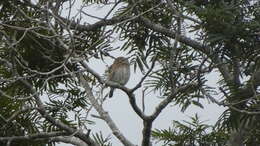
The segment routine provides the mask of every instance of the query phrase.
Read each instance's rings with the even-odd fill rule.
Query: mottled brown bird
[[[130,77],[130,64],[127,58],[121,57],[117,57],[119,58],[116,58],[111,66],[109,67],[108,72],[108,81],[112,81],[117,83],[121,85],[125,85],[128,81]],[[112,86],[109,93],[109,97],[111,98],[115,89]]]

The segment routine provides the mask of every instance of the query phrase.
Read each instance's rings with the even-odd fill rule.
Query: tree
[[[260,42],[260,15],[259,2],[255,0],[174,0],[156,1],[142,0],[138,1],[130,0],[109,1],[105,0],[83,0],[74,16],[72,12],[76,10],[75,0],[40,0],[36,1],[28,0],[6,0],[0,2],[0,40],[0,93],[1,97],[0,108],[0,145],[26,145],[30,146],[55,145],[59,142],[70,143],[74,145],[112,145],[109,140],[101,134],[93,134],[88,126],[94,122],[89,119],[88,113],[94,108],[111,130],[114,136],[124,145],[131,146],[135,145],[119,130],[111,117],[101,105],[106,101],[106,96],[102,94],[104,87],[109,86],[118,88],[125,93],[133,110],[143,122],[142,146],[150,146],[152,134],[161,141],[169,138],[172,145],[183,144],[203,145],[205,141],[207,145],[228,145],[232,146],[245,145],[260,145],[259,101],[260,70],[259,66]],[[180,106],[183,112],[191,105],[203,106],[200,101],[206,99],[220,106],[224,106],[228,109],[223,113],[210,133],[204,133],[210,126],[200,123],[198,117],[194,117],[192,121],[185,124],[174,121],[173,130],[152,130],[153,122],[171,102]],[[131,89],[106,80],[101,73],[97,72],[88,65],[95,60],[104,60],[114,57],[113,53],[118,51],[128,54],[135,71],[140,70],[143,74],[141,80]],[[152,91],[157,92],[161,100],[152,114],[147,114],[137,103],[135,94],[140,87],[146,90],[142,92]],[[102,6],[107,13],[103,16],[92,16],[85,11],[93,5]],[[206,78],[213,71],[220,72],[218,86],[209,85]],[[113,47],[114,35],[124,44],[118,48]],[[95,23],[89,23],[86,17],[95,18]],[[191,133],[201,135],[192,140]],[[97,91],[102,98],[97,97]],[[100,91],[93,90],[101,87]],[[186,133],[188,128],[192,132]],[[223,100],[219,102],[221,96]]]

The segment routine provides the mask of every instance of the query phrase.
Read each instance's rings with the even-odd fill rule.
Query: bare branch
[[[152,120],[156,119],[156,118],[167,105],[177,96],[177,94],[186,92],[190,89],[195,88],[198,86],[196,83],[189,83],[191,84],[184,85],[180,87],[176,88],[176,90],[172,93],[158,105],[155,110],[151,116],[148,117]]]
[[[81,73],[80,75],[80,81],[83,87],[84,87],[87,94],[87,97],[90,101],[101,117],[107,124],[110,128],[114,135],[126,146],[135,146],[128,140],[127,140],[113,121],[108,112],[105,111],[95,98],[87,82],[82,75]]]
[[[54,142],[60,142],[72,144],[78,146],[88,146],[86,143],[79,139],[75,137],[69,136],[55,136],[57,137],[53,137],[49,138],[49,141]]]
[[[152,71],[155,65],[156,59],[156,57],[152,62],[151,66],[147,72],[141,79],[135,87],[131,89],[131,92],[134,92],[135,91],[142,86],[142,84],[146,78]]]
[[[40,132],[40,133],[28,135],[22,136],[18,136],[4,137],[0,137],[0,141],[13,141],[28,140],[32,140],[47,139],[52,138],[50,137],[63,136],[68,135],[68,133],[64,132]]]

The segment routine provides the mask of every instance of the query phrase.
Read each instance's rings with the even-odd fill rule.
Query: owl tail
[[[110,88],[109,97],[110,98],[113,96],[114,88]]]

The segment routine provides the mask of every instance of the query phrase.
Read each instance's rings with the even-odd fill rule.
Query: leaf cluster
[[[160,130],[154,130],[152,133],[153,138],[154,138],[160,142],[163,142],[163,145],[177,146],[190,145],[194,146],[197,145],[203,146],[205,145],[209,146],[221,145],[225,145],[227,138],[228,140],[228,135],[227,131],[224,131],[220,129],[217,129],[213,126],[208,125],[204,123],[205,122],[199,120],[199,118],[196,114],[195,116],[190,118],[190,122],[186,121],[181,122],[175,121],[173,121],[173,124],[171,128]]]

